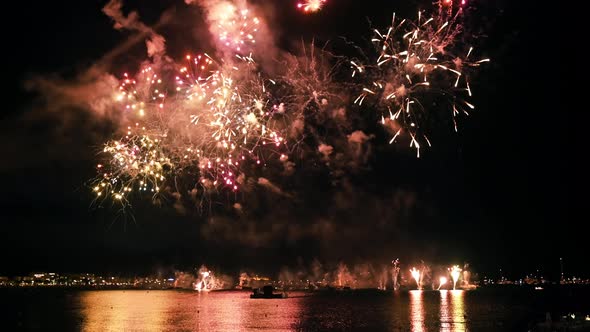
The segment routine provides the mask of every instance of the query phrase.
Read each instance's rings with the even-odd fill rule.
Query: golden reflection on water
[[[165,313],[167,308],[171,305],[167,296],[155,296],[147,291],[103,291],[93,292],[91,291],[82,293],[81,299],[83,319],[82,326],[82,331],[161,331],[166,321]]]
[[[440,290],[440,331],[449,332],[465,332],[466,328],[464,302],[464,290]]]
[[[451,310],[450,305],[449,295],[447,290],[440,290],[440,331],[446,331],[444,332],[452,331],[452,318],[450,315]]]
[[[464,299],[465,297],[465,291],[461,290],[452,290],[451,293],[452,304],[453,332],[466,332],[466,319]]]
[[[440,290],[439,317],[439,331],[450,332],[463,332],[467,331],[466,326],[465,301],[465,292],[462,290]],[[428,330],[425,326],[436,326],[436,316],[435,312],[428,315],[424,305],[425,301],[425,296],[430,297],[433,293],[427,293],[417,290],[413,290],[409,292],[409,311],[410,329],[414,332],[423,332]]]
[[[81,314],[80,327],[82,331],[255,331],[263,329],[275,331],[291,331],[301,316],[302,298],[267,300],[250,300],[248,292],[222,292],[200,293],[185,291],[94,291],[82,292],[80,296]]]
[[[89,291],[80,293],[80,330],[85,331],[255,331],[263,330],[274,331],[285,331],[300,330],[301,326],[308,327],[305,323],[313,327],[319,322],[313,320],[306,322],[305,318],[303,297],[294,296],[287,299],[265,300],[251,300],[248,293],[235,291],[223,292],[199,293],[187,291],[118,291]],[[437,304],[437,293],[412,290],[409,294],[409,314],[410,330],[416,332],[428,331],[437,326],[439,331],[458,332],[466,332],[465,291],[439,291],[441,301]],[[333,317],[323,312],[314,313],[322,319],[319,327],[326,327],[341,323],[342,317]]]
[[[423,300],[422,298],[423,294],[421,290],[412,290],[409,292],[410,300],[410,319],[411,331],[416,332],[422,332],[426,331],[425,324]]]
[[[239,296],[216,296],[221,293],[197,292],[197,298],[195,300],[198,304],[196,313],[193,313],[195,316],[193,327],[190,329],[198,331],[220,331],[224,329],[240,330],[243,326],[243,313],[242,306],[239,302]]]

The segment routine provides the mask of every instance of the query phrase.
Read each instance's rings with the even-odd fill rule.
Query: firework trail
[[[456,132],[457,130],[457,117],[461,114],[467,115],[475,106],[468,101],[472,94],[466,70],[488,61],[490,59],[472,60],[473,48],[469,48],[464,54],[455,54],[453,48],[459,41],[460,32],[463,28],[460,21],[464,8],[453,9],[452,1],[444,0],[438,3],[438,12],[429,17],[419,10],[416,21],[397,18],[394,13],[391,25],[384,31],[374,30],[375,35],[372,39],[377,52],[377,58],[365,64],[351,60],[352,77],[363,77],[367,82],[353,102],[360,106],[368,102],[381,113],[381,123],[394,134],[389,143],[393,143],[402,133],[407,132],[410,137],[410,147],[415,148],[419,158],[421,144],[431,145],[427,135],[429,118],[435,118],[435,110],[431,110],[430,104],[441,102],[446,104]]]
[[[392,263],[393,267],[392,268],[392,275],[394,291],[399,289],[399,284],[398,277],[400,270],[400,263],[399,259],[395,259]]]

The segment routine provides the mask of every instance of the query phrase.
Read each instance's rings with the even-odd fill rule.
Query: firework
[[[418,290],[419,289],[421,289],[420,280],[421,273],[420,270],[419,270],[414,267],[410,270],[411,275],[414,279],[416,282]]]
[[[381,113],[381,122],[394,134],[389,143],[393,143],[402,133],[407,132],[410,137],[410,147],[416,148],[418,157],[422,144],[432,145],[427,135],[428,122],[434,112],[429,105],[440,103],[446,104],[455,129],[457,131],[457,117],[461,114],[467,114],[476,107],[468,101],[472,94],[466,69],[476,67],[490,59],[472,61],[470,57],[474,48],[469,48],[465,53],[455,54],[452,46],[458,43],[462,27],[459,20],[463,9],[456,10],[445,0],[439,4],[439,11],[430,17],[424,17],[423,12],[419,12],[416,21],[396,18],[394,13],[391,25],[384,31],[374,30],[375,34],[372,40],[379,55],[367,64],[350,61],[352,77],[361,76],[368,82],[353,102],[361,107],[366,100],[370,100]]]
[[[204,53],[186,56],[184,64],[177,64],[167,59],[144,65],[137,75],[124,74],[113,96],[115,108],[119,110],[124,133],[116,132],[101,151],[106,160],[97,166],[99,175],[91,185],[98,199],[113,199],[126,205],[131,192],[147,193],[156,196],[164,191],[170,194],[183,192],[179,188],[210,194],[221,189],[231,192],[237,192],[255,167],[263,167],[271,155],[285,164],[293,148],[308,135],[313,136],[331,126],[325,121],[345,121],[347,116],[341,116],[339,105],[345,115],[345,101],[354,99],[354,104],[363,107],[368,104],[380,114],[382,124],[392,132],[391,144],[403,134],[409,134],[411,147],[416,148],[418,155],[422,144],[431,144],[427,136],[428,124],[434,112],[429,105],[443,103],[447,106],[456,131],[458,117],[475,107],[468,101],[472,94],[468,78],[469,70],[489,60],[472,60],[475,53],[471,47],[461,50],[457,42],[462,28],[460,24],[463,3],[457,7],[452,1],[442,0],[436,13],[429,17],[420,11],[415,21],[394,19],[386,31],[375,30],[373,41],[377,50],[374,57],[367,56],[364,60],[344,60],[321,50],[319,57],[312,42],[309,53],[304,46],[302,57],[290,55],[280,59],[285,66],[282,77],[268,77],[254,61],[256,39],[260,21],[249,9],[224,2],[215,2],[207,12],[209,23],[222,54],[214,57]],[[320,11],[326,0],[302,1],[298,7],[307,12]],[[335,82],[343,63],[350,65],[354,82]],[[307,121],[310,109],[321,122]],[[352,85],[355,91],[352,98],[347,93]]]
[[[318,11],[321,10],[327,1],[328,0],[308,0],[304,2],[302,2],[297,4],[297,8],[302,10],[306,13],[313,13]]]
[[[252,15],[249,9],[245,8],[238,8],[232,4],[224,3],[220,3],[221,7],[216,10],[214,19],[216,23],[214,30],[220,43],[232,51],[239,53],[246,53],[255,45],[256,41],[255,36],[258,32],[260,21],[257,17]]]
[[[167,97],[165,83],[158,73],[148,64],[134,78],[125,72],[118,88],[113,94],[115,102],[114,106],[121,111],[120,115],[122,123],[128,123],[124,131],[115,138],[106,142],[101,152],[106,158],[106,162],[97,165],[98,176],[92,181],[91,185],[97,201],[103,201],[110,198],[124,205],[128,203],[128,196],[134,192],[150,194],[154,198],[160,194],[168,175],[172,174],[175,167],[172,156],[168,153],[166,145],[167,137],[166,131],[161,129],[161,119],[166,116],[164,107]]]
[[[211,57],[207,54],[194,56],[186,55],[187,65],[179,69],[179,75],[175,77],[176,81],[176,90],[180,95],[181,98],[185,98],[190,101],[194,100],[201,101],[208,98],[218,83],[219,71],[216,69],[217,65]]]
[[[439,285],[437,289],[438,290],[440,290],[441,287],[447,283],[447,278],[443,276],[442,275],[439,279]]]
[[[393,268],[391,270],[393,282],[394,291],[399,289],[399,284],[398,277],[400,270],[400,263],[399,259],[396,259],[392,261]]]
[[[105,199],[109,197],[124,204],[127,200],[127,196],[133,191],[146,192],[154,196],[158,195],[161,189],[161,185],[166,179],[166,175],[172,170],[174,166],[171,160],[166,154],[162,146],[162,139],[156,134],[151,134],[143,127],[128,127],[127,135],[118,140],[109,141],[105,145],[103,152],[111,157],[110,161],[107,165],[97,164],[99,175],[92,186],[97,199]]]
[[[285,96],[284,100],[288,105],[290,110],[299,110],[301,114],[304,108],[311,106],[314,109],[323,109],[343,99],[340,95],[343,89],[342,85],[334,80],[336,73],[343,63],[332,55],[322,49],[317,49],[314,42],[307,46],[303,43],[301,49],[304,55],[300,57],[288,55],[285,65],[287,69],[285,75],[279,79],[287,84],[290,96]]]
[[[456,284],[460,276],[462,270],[460,269],[458,265],[455,265],[450,268],[449,269],[453,283],[453,290],[455,290],[456,286]]]
[[[273,98],[267,87],[275,82],[264,79],[260,76],[252,73],[247,69],[247,65],[252,63],[253,59],[240,57],[246,67],[228,67],[214,73],[208,77],[206,86],[198,85],[198,97],[195,101],[193,92],[186,94],[183,106],[185,121],[190,122],[188,137],[194,142],[193,147],[186,150],[194,156],[185,155],[184,159],[193,160],[198,158],[200,167],[204,173],[209,173],[213,186],[220,180],[235,191],[238,187],[236,181],[238,165],[246,159],[258,159],[258,149],[265,147],[277,150],[284,142],[283,135],[272,127],[271,120],[279,111],[280,105],[273,103]],[[188,91],[194,91],[194,87],[190,87]],[[201,182],[206,183],[207,179],[203,178]]]
[[[137,78],[131,79],[125,74],[116,97],[126,118],[137,121],[134,126],[129,126],[126,135],[120,139],[109,141],[103,150],[109,162],[99,165],[99,176],[93,188],[99,197],[105,197],[108,192],[116,200],[126,204],[126,195],[136,190],[158,193],[167,179],[183,176],[186,170],[198,169],[199,177],[196,184],[206,189],[226,187],[234,191],[238,190],[242,163],[252,162],[260,166],[264,149],[278,156],[285,156],[279,151],[286,142],[281,131],[275,127],[276,118],[283,117],[281,106],[273,96],[269,87],[275,84],[274,80],[266,79],[254,71],[255,64],[253,58],[237,55],[238,61],[230,65],[215,61],[206,54],[186,57],[187,65],[179,68],[172,83],[158,77],[167,75],[158,75],[149,67],[141,71]]]
[[[212,271],[208,269],[203,265],[197,272],[197,279],[193,285],[194,290],[201,292],[207,292],[223,288],[224,282],[220,279],[216,277]]]
[[[165,90],[161,77],[155,72],[151,66],[147,66],[146,68],[142,69],[136,78],[130,78],[127,72],[124,74],[115,96],[116,101],[123,110],[125,116],[129,118],[142,118],[156,114],[158,110],[163,109],[166,96]]]

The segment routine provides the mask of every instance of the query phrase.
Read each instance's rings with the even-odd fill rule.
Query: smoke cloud
[[[134,11],[125,16],[122,12],[123,0],[110,0],[103,8],[103,12],[115,22],[114,27],[116,29],[124,29],[146,33],[150,35],[149,39],[146,42],[147,48],[147,52],[150,57],[163,55],[165,51],[165,41],[164,37],[158,34],[151,28],[140,21],[138,13]]]

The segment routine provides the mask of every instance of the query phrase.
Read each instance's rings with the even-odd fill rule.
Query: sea
[[[223,291],[201,292],[185,290],[88,290],[37,288],[14,288],[0,289],[0,331],[417,331],[537,331],[539,323],[550,318],[553,322],[565,319],[563,315],[590,315],[590,287],[556,287],[539,290],[532,288],[505,286],[472,290],[418,291],[314,292],[290,292],[287,299],[250,299],[248,291]]]

